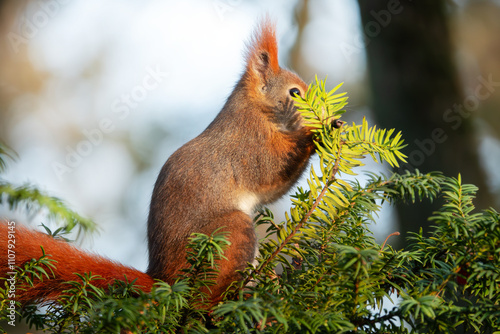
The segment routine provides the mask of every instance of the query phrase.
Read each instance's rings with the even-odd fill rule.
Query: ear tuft
[[[251,42],[248,46],[247,53],[247,70],[248,70],[261,77],[262,79],[266,79],[267,75],[278,72],[279,70],[277,45],[275,29],[275,25],[271,22],[269,18],[264,18],[255,31]]]

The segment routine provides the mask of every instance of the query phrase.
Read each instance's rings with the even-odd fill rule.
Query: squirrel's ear
[[[270,76],[279,72],[279,68],[277,52],[277,44],[274,24],[271,23],[269,19],[264,19],[256,30],[247,50],[247,72],[254,81],[259,82],[264,85]]]

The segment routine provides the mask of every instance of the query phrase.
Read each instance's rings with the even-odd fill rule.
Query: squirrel
[[[15,250],[17,265],[42,255],[40,245],[44,248],[46,254],[57,261],[54,278],[35,281],[34,286],[24,291],[18,291],[18,300],[25,304],[56,299],[66,287],[60,283],[76,279],[75,273],[91,272],[104,278],[94,281],[94,285],[105,288],[116,279],[123,280],[125,275],[129,282],[137,278],[136,284],[148,293],[157,279],[173,284],[186,266],[186,246],[192,233],[210,234],[218,229],[227,232],[230,245],[224,252],[225,259],[219,260],[219,273],[214,286],[210,288],[210,300],[212,305],[216,304],[231,283],[241,279],[239,271],[255,260],[257,249],[257,241],[252,216],[256,208],[279,199],[293,186],[305,170],[314,151],[312,131],[303,124],[303,120],[292,99],[295,95],[304,96],[308,86],[296,74],[279,66],[275,26],[266,18],[257,27],[247,49],[245,70],[220,112],[203,132],[173,153],[161,169],[152,194],[147,228],[149,263],[146,273],[117,263],[103,257],[82,251],[65,242],[56,240],[47,235],[17,225]],[[0,224],[0,252],[7,255],[7,224]],[[5,277],[8,271],[6,260],[0,264],[0,274]]]

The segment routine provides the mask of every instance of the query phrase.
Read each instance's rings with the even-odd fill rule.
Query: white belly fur
[[[256,208],[260,202],[259,198],[256,194],[249,192],[246,193],[243,193],[238,196],[237,201],[237,206],[239,210],[245,213],[251,217],[254,213]]]

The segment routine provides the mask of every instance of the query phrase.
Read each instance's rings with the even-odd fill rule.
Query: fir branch
[[[75,226],[84,231],[92,231],[96,229],[96,225],[92,220],[83,217],[71,209],[60,199],[56,197],[50,196],[32,185],[27,185],[16,187],[7,182],[0,180],[0,204],[8,204],[9,209],[14,210],[21,208],[30,213],[38,213],[44,210],[49,219],[64,222],[66,231],[71,231]]]
[[[310,209],[306,212],[298,223],[294,228],[291,233],[287,235],[282,243],[278,245],[278,246],[270,256],[253,271],[253,275],[260,275],[263,269],[267,267],[276,257],[300,230],[309,219],[316,210],[326,194],[329,188],[335,181],[335,176],[339,170],[339,166],[340,160],[338,159],[332,169],[330,174],[325,181],[322,189],[320,193],[316,198]],[[338,149],[339,151],[339,155],[343,145],[339,145]],[[250,275],[244,284],[247,284],[250,279]]]

